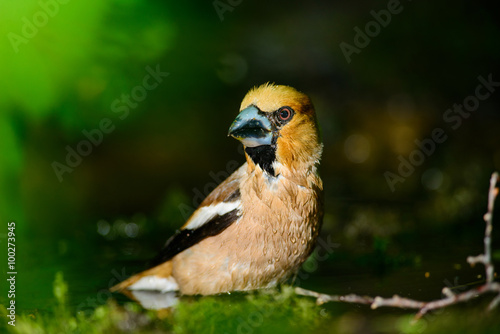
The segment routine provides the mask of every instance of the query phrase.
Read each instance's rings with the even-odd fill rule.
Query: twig
[[[495,199],[498,194],[498,188],[496,188],[496,184],[498,179],[498,174],[494,172],[490,180],[490,186],[488,200],[488,210],[484,217],[486,224],[484,240],[484,254],[479,255],[475,257],[471,256],[467,257],[467,262],[473,266],[477,263],[484,263],[486,270],[486,282],[489,283],[493,281],[494,277],[494,267],[491,261],[491,240],[492,224],[494,205]]]
[[[487,307],[490,311],[500,304],[500,283],[494,282],[494,266],[491,260],[491,238],[494,203],[499,191],[496,186],[498,179],[498,173],[494,172],[491,177],[488,198],[488,208],[484,218],[486,225],[484,240],[484,254],[476,256],[468,256],[467,261],[472,267],[477,263],[484,264],[486,272],[486,283],[480,286],[458,294],[454,294],[448,287],[443,288],[442,292],[445,296],[444,298],[427,302],[410,299],[395,295],[391,298],[361,296],[353,294],[345,295],[334,295],[322,294],[314,291],[303,289],[299,287],[295,288],[295,292],[299,295],[307,296],[316,298],[317,304],[322,304],[328,302],[341,302],[361,304],[367,304],[373,309],[380,307],[391,307],[407,309],[418,309],[419,311],[415,316],[415,320],[419,319],[429,311],[442,308],[462,302],[468,301],[474,298],[487,293],[498,293]]]
[[[318,293],[314,291],[309,290],[298,287],[296,287],[295,292],[299,295],[314,297],[317,299],[317,304],[321,305],[321,304],[329,302],[341,302],[362,304],[366,304],[371,305],[374,301],[374,297],[364,296],[360,296],[352,294],[343,296],[337,295],[331,295]]]

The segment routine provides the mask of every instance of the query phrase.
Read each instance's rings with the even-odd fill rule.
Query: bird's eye
[[[283,107],[278,110],[278,116],[280,120],[280,121],[285,122],[291,119],[291,118],[293,114],[293,110],[289,107]]]

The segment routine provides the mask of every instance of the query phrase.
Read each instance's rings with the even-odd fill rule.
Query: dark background
[[[387,10],[388,1],[272,1],[235,1],[219,14],[212,1],[95,1],[60,3],[57,12],[30,37],[14,47],[11,32],[23,37],[23,26],[42,10],[35,0],[0,4],[5,19],[0,24],[0,197],[1,245],[6,235],[8,221],[16,221],[19,302],[25,310],[42,309],[50,304],[55,271],[64,271],[75,308],[98,290],[108,287],[112,269],[127,267],[127,275],[140,270],[215,184],[244,160],[238,142],[226,135],[247,90],[268,81],[289,85],[310,95],[316,107],[325,147],[320,170],[325,184],[326,212],[322,235],[339,245],[300,285],[329,293],[409,294],[418,299],[438,298],[444,281],[467,277],[480,283],[482,268],[469,269],[464,256],[481,253],[489,175],[500,168],[500,86],[454,129],[443,117],[448,109],[474,95],[480,76],[499,82],[500,31],[492,1],[400,1],[399,14],[392,14],[389,23],[347,60],[339,44],[355,45],[355,26],[364,31],[365,25],[374,19],[370,11]],[[407,160],[418,147],[414,142],[431,138],[434,129],[442,128],[447,137],[392,192],[383,173],[398,171],[400,156]],[[106,117],[113,126],[71,172],[63,173],[61,181],[54,170],[54,161],[67,166],[68,147],[76,150],[86,138],[83,131],[94,131]],[[124,116],[112,104],[141,85],[148,72],[147,67],[170,73]]]

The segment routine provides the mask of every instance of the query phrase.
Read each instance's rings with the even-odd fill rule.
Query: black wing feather
[[[158,256],[151,261],[151,267],[158,265],[171,259],[176,255],[185,250],[198,243],[204,239],[210,237],[217,235],[221,233],[240,217],[238,208],[233,210],[222,215],[217,215],[207,222],[198,228],[192,230],[188,229],[178,230],[167,242],[165,246]]]

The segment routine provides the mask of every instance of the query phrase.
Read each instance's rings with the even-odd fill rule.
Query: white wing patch
[[[233,210],[241,207],[241,203],[239,200],[232,202],[222,202],[203,207],[198,209],[184,229],[189,229],[191,230],[196,229],[203,225],[209,221],[217,215],[221,216]]]
[[[129,290],[154,290],[163,292],[172,291],[177,291],[179,288],[177,283],[173,277],[144,276],[136,282],[128,287]]]

